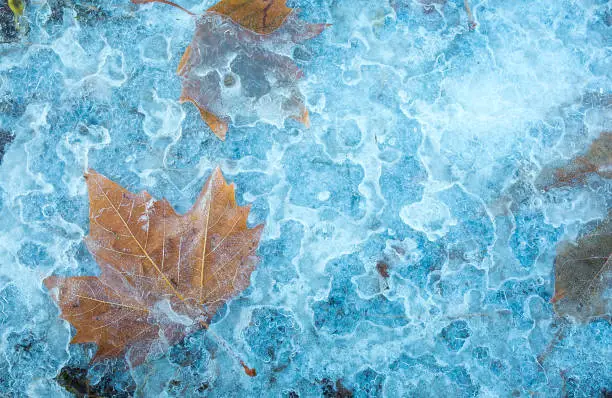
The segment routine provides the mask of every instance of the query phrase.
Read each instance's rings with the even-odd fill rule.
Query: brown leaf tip
[[[257,374],[256,370],[257,369],[248,367],[242,360],[240,363],[243,368],[245,373],[250,377],[255,377]]]
[[[390,276],[388,271],[389,267],[387,263],[383,261],[378,261],[376,265],[376,269],[380,276],[384,278],[389,278],[389,276]]]

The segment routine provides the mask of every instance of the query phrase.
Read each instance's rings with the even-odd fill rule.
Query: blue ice
[[[0,397],[81,397],[88,388],[101,396],[188,397],[441,397],[600,397],[612,393],[612,327],[608,318],[581,323],[555,315],[550,301],[554,290],[554,260],[559,242],[576,239],[588,223],[606,217],[612,204],[610,180],[595,178],[585,185],[544,191],[536,184],[540,170],[583,153],[602,132],[612,131],[612,6],[607,0],[469,0],[476,28],[470,30],[463,0],[289,0],[304,20],[332,24],[317,38],[301,43],[288,53],[305,73],[299,84],[311,116],[310,129],[288,118],[281,126],[237,115],[224,142],[213,136],[191,104],[178,104],[181,83],[174,71],[194,31],[193,19],[180,11],[160,4],[137,6],[127,0],[91,1],[29,0],[17,31],[7,5],[0,4],[0,346]],[[262,258],[247,290],[224,306],[210,328],[259,373],[253,379],[245,375],[236,359],[204,330],[137,367],[127,367],[121,358],[90,365],[96,346],[68,344],[73,332],[41,283],[49,275],[96,275],[100,270],[82,242],[88,230],[88,202],[83,173],[89,166],[133,191],[146,190],[184,212],[191,206],[211,170],[218,165],[236,186],[238,202],[252,205],[249,224],[266,223],[258,254]],[[199,14],[215,1],[180,0],[179,4]]]

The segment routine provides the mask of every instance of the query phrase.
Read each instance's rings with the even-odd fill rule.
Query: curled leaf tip
[[[257,374],[256,370],[257,369],[248,367],[242,360],[240,363],[244,370],[246,374],[250,377],[255,377]]]
[[[551,298],[550,302],[554,304],[555,303],[562,299],[565,295],[565,291],[564,290],[560,290],[556,292],[555,292],[554,296]]]

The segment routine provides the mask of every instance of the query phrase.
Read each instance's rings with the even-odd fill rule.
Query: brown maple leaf
[[[612,215],[609,215],[603,222],[590,233],[578,239],[576,243],[565,243],[561,245],[555,260],[555,291],[552,301],[554,305],[555,312],[560,315],[569,315],[583,322],[599,316],[610,316],[610,302],[603,292],[611,286],[612,280],[611,268],[612,260]]]
[[[247,228],[248,207],[241,207],[236,204],[233,185],[227,185],[220,171],[216,169],[206,183],[195,205],[184,215],[177,214],[165,199],[156,201],[146,192],[132,193],[92,170],[86,175],[90,204],[90,232],[84,241],[102,270],[99,276],[60,277],[52,276],[43,281],[49,289],[58,288],[54,296],[61,309],[61,316],[77,329],[71,343],[93,342],[99,346],[93,361],[119,356],[127,350],[133,364],[142,363],[148,353],[166,349],[190,333],[207,326],[218,309],[229,299],[247,288],[257,260],[255,253],[263,226]]]
[[[296,11],[286,6],[286,0],[222,0],[197,19],[194,37],[179,62],[177,74],[183,78],[183,87],[180,102],[192,102],[198,109],[202,118],[218,137],[224,141],[231,120],[238,116],[253,120],[262,119],[279,125],[289,116],[309,126],[309,115],[304,103],[304,98],[297,84],[303,73],[287,54],[296,44],[319,35],[329,25],[307,23],[297,18]],[[132,0],[135,4],[161,2],[185,9],[167,0]]]

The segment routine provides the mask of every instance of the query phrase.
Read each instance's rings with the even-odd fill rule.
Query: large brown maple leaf
[[[150,352],[163,351],[190,333],[207,326],[215,313],[226,301],[248,287],[257,259],[255,253],[263,226],[247,228],[248,207],[237,206],[233,186],[226,183],[219,169],[216,169],[206,183],[195,205],[184,215],[177,214],[165,199],[156,201],[146,192],[132,193],[92,170],[86,175],[90,204],[90,231],[85,242],[102,270],[99,276],[60,277],[52,276],[43,281],[49,289],[58,288],[54,296],[61,309],[61,316],[77,329],[71,343],[93,342],[99,346],[93,361],[119,356],[127,350],[132,364],[140,364]]]
[[[329,25],[306,23],[298,18],[295,10],[286,6],[286,0],[222,0],[197,19],[195,34],[178,65],[177,74],[183,78],[183,87],[180,102],[192,102],[198,109],[202,118],[218,137],[224,141],[228,128],[229,122],[236,117],[253,121],[261,119],[280,125],[289,116],[309,126],[309,115],[304,103],[304,98],[297,84],[303,74],[288,54],[296,44],[319,35]],[[137,4],[159,2],[175,6],[189,13],[194,14],[168,0],[131,0]]]

